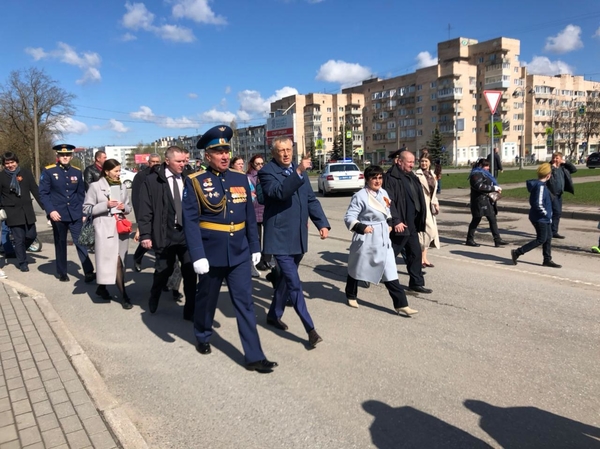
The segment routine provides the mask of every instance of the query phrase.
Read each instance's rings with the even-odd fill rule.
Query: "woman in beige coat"
[[[119,234],[117,231],[116,216],[123,216],[130,213],[131,209],[127,188],[120,182],[121,165],[116,159],[109,159],[104,162],[99,180],[90,184],[83,206],[84,215],[92,213],[95,235],[96,280],[98,287],[95,293],[107,301],[113,299],[105,286],[116,284],[122,296],[122,305],[124,309],[132,309],[132,304],[125,290],[124,279],[125,269],[124,261],[127,254],[129,242],[129,234]]]
[[[440,246],[436,218],[436,216],[439,212],[439,204],[436,193],[437,187],[436,175],[430,170],[431,162],[428,156],[423,156],[419,159],[420,167],[415,173],[419,179],[422,187],[426,203],[426,211],[427,211],[425,232],[419,233],[419,237],[422,251],[422,267],[435,267],[429,261],[427,257],[427,251],[430,246],[437,248],[441,247]]]

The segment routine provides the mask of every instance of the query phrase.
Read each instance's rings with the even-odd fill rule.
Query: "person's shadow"
[[[600,448],[600,428],[589,425],[534,407],[498,407],[479,400],[464,400],[465,407],[481,416],[479,424],[482,430],[488,433],[502,448]]]
[[[466,448],[473,449],[490,448],[490,445],[465,431],[443,421],[438,418],[409,406],[394,408],[382,402],[375,400],[369,400],[362,404],[364,410],[373,416],[374,420],[370,428],[373,445],[380,449],[414,448],[418,449],[429,448],[461,449]]]

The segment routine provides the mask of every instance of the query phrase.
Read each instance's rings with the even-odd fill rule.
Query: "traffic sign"
[[[585,106],[583,105],[581,106],[580,106],[578,111],[581,116],[585,114]]]
[[[493,125],[493,133],[494,137],[498,137],[502,136],[503,132],[503,126],[501,122],[494,122]],[[490,124],[489,123],[485,125],[486,132],[489,133],[489,128]]]
[[[503,92],[501,91],[485,90],[483,93],[485,97],[486,101],[491,112],[491,114],[494,114],[500,102]]]
[[[547,140],[547,147],[549,147],[553,146],[553,139],[552,137],[548,137]]]

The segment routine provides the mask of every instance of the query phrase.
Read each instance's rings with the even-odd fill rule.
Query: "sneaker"
[[[592,247],[591,246],[591,251],[594,253],[600,253],[600,247],[596,246]]]
[[[0,270],[0,279],[4,279],[8,277],[7,276],[3,270]]]

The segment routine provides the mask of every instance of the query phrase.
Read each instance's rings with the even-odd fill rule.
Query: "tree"
[[[588,93],[584,116],[582,118],[582,134],[583,142],[586,142],[587,148],[584,149],[584,154],[589,147],[592,137],[600,135],[600,91],[593,91]]]
[[[5,85],[0,86],[0,143],[7,145],[20,156],[20,161],[24,166],[32,168],[38,179],[42,166],[55,160],[51,150],[53,137],[60,137],[67,118],[73,115],[74,111],[72,103],[76,96],[59,87],[57,82],[51,78],[42,70],[35,68],[30,69],[11,72]]]
[[[442,160],[443,165],[444,164],[443,157],[444,155],[442,151],[443,143],[443,136],[437,125],[431,137],[431,140],[427,140],[426,146],[429,151],[430,158],[432,159],[432,162],[434,162],[438,159]]]

